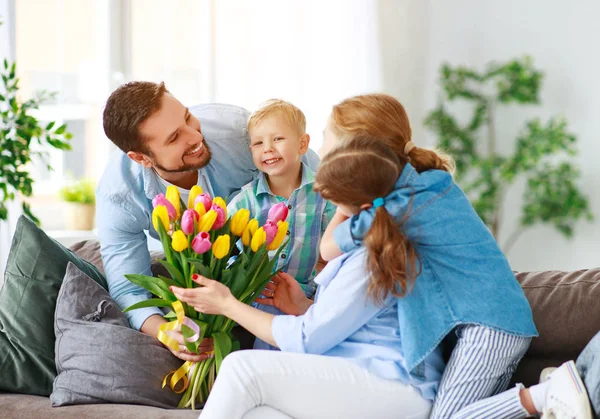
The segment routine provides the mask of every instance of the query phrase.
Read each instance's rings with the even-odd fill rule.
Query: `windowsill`
[[[67,248],[78,242],[88,240],[97,240],[97,235],[95,230],[49,230],[45,232],[48,236],[53,238]]]

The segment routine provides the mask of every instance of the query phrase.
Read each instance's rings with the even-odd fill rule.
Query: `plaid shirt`
[[[314,173],[302,162],[302,178],[300,186],[294,190],[288,199],[275,195],[271,191],[264,173],[260,173],[255,180],[242,187],[240,193],[233,197],[228,206],[228,213],[233,215],[238,209],[245,208],[249,210],[252,218],[256,218],[261,226],[267,221],[268,211],[274,205],[281,202],[287,203],[290,211],[288,216],[290,240],[281,253],[274,270],[281,269],[296,278],[309,298],[314,295],[316,288],[313,279],[316,274],[316,266],[319,259],[319,242],[324,231],[336,210],[335,206],[321,197],[321,195],[313,191]],[[276,252],[272,250],[270,257]]]

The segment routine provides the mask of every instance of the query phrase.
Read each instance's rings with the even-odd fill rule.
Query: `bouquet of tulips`
[[[135,274],[125,275],[129,280],[151,292],[155,297],[130,306],[125,311],[146,307],[166,307],[171,309],[164,317],[171,321],[161,326],[158,337],[161,342],[175,350],[180,350],[179,343],[172,335],[177,330],[181,330],[187,350],[196,354],[203,338],[212,337],[214,342],[214,357],[197,363],[185,362],[179,369],[168,374],[163,381],[163,387],[168,383],[173,391],[183,394],[179,407],[195,407],[206,400],[225,356],[239,348],[239,343],[233,339],[231,333],[234,323],[224,316],[199,313],[192,307],[178,300],[170,290],[170,286],[193,288],[199,286],[192,278],[196,274],[219,281],[229,287],[235,298],[250,305],[273,276],[273,270],[288,228],[287,218],[288,208],[283,204],[277,204],[269,210],[269,221],[260,227],[256,219],[251,220],[249,210],[241,209],[229,218],[225,202],[220,196],[213,199],[198,186],[194,186],[190,192],[186,209],[180,198],[178,188],[169,186],[165,195],[159,194],[153,200],[152,223],[162,243],[166,260],[158,260],[169,272],[170,278],[163,276],[153,277]],[[233,258],[234,251],[240,253]]]

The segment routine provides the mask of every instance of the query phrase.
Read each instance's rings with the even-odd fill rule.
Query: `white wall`
[[[430,133],[423,135],[422,121],[427,112],[435,106],[439,88],[437,84],[439,66],[446,61],[454,65],[464,64],[481,68],[491,60],[502,61],[528,54],[534,58],[534,64],[545,72],[541,107],[513,107],[501,109],[497,115],[498,137],[501,151],[512,151],[514,138],[526,119],[538,116],[544,120],[553,115],[561,114],[568,118],[570,130],[577,135],[580,154],[577,159],[582,171],[581,187],[590,199],[591,209],[597,219],[592,223],[582,222],[577,225],[574,240],[567,240],[549,227],[537,227],[523,234],[508,256],[514,268],[519,270],[560,269],[568,270],[600,266],[600,196],[597,192],[599,174],[600,141],[600,49],[597,44],[600,39],[600,26],[596,23],[600,12],[600,2],[593,0],[580,0],[576,2],[540,0],[515,0],[493,1],[470,0],[382,1],[382,22],[396,22],[397,26],[409,25],[410,39],[401,39],[402,33],[389,32],[390,36],[384,39],[384,74],[388,74],[384,88],[398,97],[406,104],[414,126],[415,140],[433,146],[435,137]],[[521,203],[522,185],[518,185],[511,190],[505,203],[505,221],[500,234],[506,238],[517,225]],[[398,50],[411,49],[412,62],[402,62]],[[412,80],[413,90],[406,88],[406,78]]]

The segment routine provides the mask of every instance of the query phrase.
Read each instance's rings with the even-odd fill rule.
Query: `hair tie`
[[[415,148],[416,148],[416,146],[412,141],[408,141],[405,145],[404,150],[404,154],[408,156],[411,151]]]
[[[384,202],[384,198],[380,197],[373,200],[373,208],[375,208],[375,209],[379,207],[384,206],[385,200]]]

